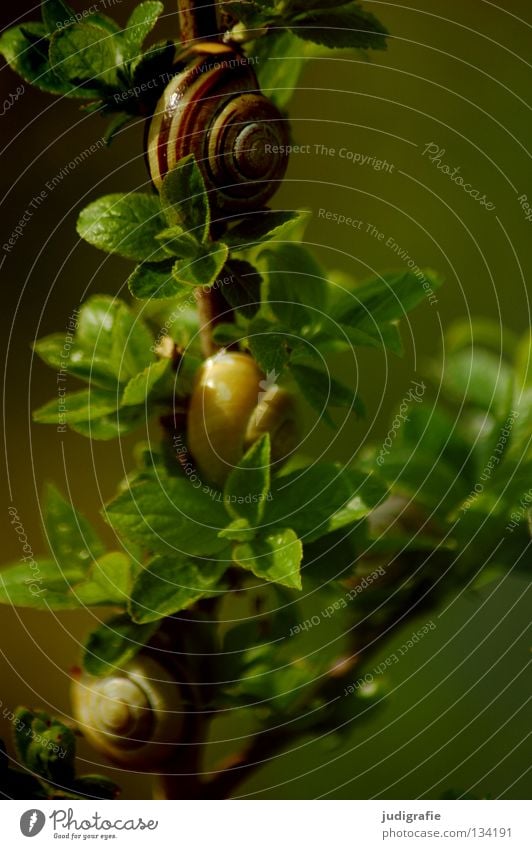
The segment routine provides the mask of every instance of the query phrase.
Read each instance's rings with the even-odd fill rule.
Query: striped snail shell
[[[141,769],[146,769],[165,760],[175,752],[175,745],[180,739],[183,726],[183,705],[178,684],[162,666],[150,657],[142,655],[122,668],[103,678],[82,674],[74,677],[71,694],[74,716],[83,734],[95,749],[104,753],[111,761]]]
[[[212,208],[235,214],[264,206],[274,193],[283,177],[287,166],[286,146],[288,142],[288,133],[285,120],[273,103],[260,92],[256,75],[249,61],[232,47],[220,43],[201,42],[185,52],[174,76],[164,90],[149,125],[147,136],[147,160],[153,183],[159,190],[165,176],[183,156],[193,153],[203,173]]]
[[[281,462],[294,450],[298,443],[299,433],[297,412],[292,395],[275,384],[270,386],[253,358],[245,353],[221,352],[204,362],[197,375],[187,417],[187,442],[190,453],[201,477],[221,488],[233,467],[237,465],[248,448],[264,433],[270,433],[272,448],[272,462]]]

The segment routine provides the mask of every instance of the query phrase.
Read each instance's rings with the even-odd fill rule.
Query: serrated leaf
[[[123,666],[133,659],[142,648],[146,645],[158,628],[158,624],[140,625],[132,621],[128,615],[119,615],[102,624],[90,634],[85,645],[83,657],[83,667],[90,674],[94,676],[104,676]]]
[[[58,370],[63,370],[73,376],[91,383],[98,387],[116,391],[117,378],[107,359],[85,351],[74,344],[66,343],[65,334],[57,333],[38,340],[33,344],[33,349],[46,364]]]
[[[299,244],[277,244],[262,251],[258,259],[258,267],[266,284],[267,298],[270,308],[280,322],[294,333],[319,320],[326,308],[327,300],[327,289],[324,272],[309,252]]]
[[[162,3],[152,0],[148,0],[139,4],[132,12],[126,24],[124,32],[124,40],[127,48],[126,57],[129,61],[135,59],[138,55],[146,38],[154,27],[159,17],[164,12],[164,7]]]
[[[75,11],[63,0],[44,0],[41,3],[41,13],[42,19],[48,30],[51,33],[75,21]]]
[[[223,504],[202,488],[195,488],[189,480],[184,478],[162,478],[144,481],[117,496],[106,508],[106,519],[124,539],[137,542],[149,551],[173,556],[186,555],[208,556],[221,551],[227,544],[216,535],[227,523],[227,515]]]
[[[276,211],[267,209],[252,213],[227,231],[224,235],[224,240],[233,251],[242,250],[267,242],[289,238],[292,229],[303,220],[308,213],[287,210],[283,211]]]
[[[354,327],[369,327],[399,319],[420,303],[428,296],[423,286],[423,281],[412,272],[386,274],[362,284],[337,300],[332,309],[332,317],[340,323]],[[441,278],[429,270],[424,270],[423,276],[433,290],[437,290],[442,284]]]
[[[173,276],[178,285],[182,284],[190,286],[211,286],[216,282],[224,266],[229,254],[227,245],[221,242],[215,242],[211,244],[202,246],[202,252],[193,260],[186,259],[178,260],[173,267]]]
[[[138,261],[158,262],[166,259],[167,255],[156,236],[167,227],[158,196],[142,193],[113,194],[102,197],[90,204],[81,211],[77,224],[77,231],[81,238],[93,246],[109,253],[115,253],[126,258]]]
[[[149,365],[141,372],[134,377],[130,379],[124,390],[122,400],[122,404],[126,406],[130,405],[145,404],[147,399],[155,385],[162,379],[169,369],[170,364],[170,360],[163,359]]]
[[[178,224],[199,242],[206,242],[209,236],[210,222],[210,212],[208,198],[202,174],[192,153],[179,161],[164,179],[161,191],[161,201],[163,209],[168,221],[171,225]]]
[[[491,410],[497,413],[506,409],[513,376],[510,368],[501,357],[481,348],[462,349],[448,356],[445,361],[442,382],[442,388],[446,395],[456,402],[465,402],[486,411]]]
[[[119,403],[116,394],[99,389],[88,389],[68,394],[61,404],[61,408],[57,397],[36,410],[33,414],[33,420],[40,423],[61,425],[64,421],[68,424],[88,421],[116,411]]]
[[[132,295],[139,299],[162,299],[172,297],[183,291],[190,296],[189,288],[178,284],[174,278],[172,272],[174,263],[170,261],[155,263],[142,263],[138,265],[128,279],[128,286]]]
[[[304,543],[311,542],[339,528],[354,524],[366,516],[385,497],[386,489],[373,475],[365,475],[350,469],[343,469],[333,464],[317,464],[274,478],[271,489],[272,499],[267,502],[264,522],[292,527]]]
[[[122,63],[122,54],[120,40],[116,36],[94,22],[88,22],[72,24],[54,33],[51,39],[49,56],[51,68],[58,77],[74,86],[82,86],[86,95],[97,96],[104,92],[106,86],[116,86],[118,82],[117,70]]]
[[[119,303],[114,317],[112,333],[111,362],[120,379],[127,380],[134,377],[155,361],[155,355],[152,350],[153,344],[153,337],[141,318],[133,313],[125,304]]]
[[[146,422],[146,414],[143,407],[125,407],[110,414],[92,418],[86,421],[68,422],[69,427],[74,431],[90,439],[107,441],[127,434],[133,431]]]
[[[70,502],[65,500],[53,484],[48,484],[44,497],[44,525],[47,541],[52,554],[65,570],[73,569],[76,563],[81,570],[88,569],[94,558],[100,556],[104,550],[103,544],[90,524],[74,507]]]
[[[177,554],[171,557],[156,557],[139,573],[132,589],[130,604],[130,614],[135,622],[143,623],[157,621],[189,607],[206,595],[214,591],[229,562],[195,561]]]
[[[357,415],[361,417],[364,413],[364,407],[357,394],[347,387],[340,383],[327,372],[315,368],[295,361],[290,361],[289,368],[295,379],[304,398],[324,419],[331,426],[335,425],[327,411],[328,407],[348,407]]]
[[[186,258],[193,259],[201,252],[200,248],[200,244],[192,235],[188,233],[179,225],[175,225],[160,232],[157,237],[158,240],[164,248],[168,256],[174,256],[180,258]]]
[[[301,589],[300,567],[303,554],[303,547],[295,532],[291,529],[274,530],[250,542],[234,545],[233,554],[234,561],[243,568],[250,571],[261,579],[274,582],[293,589]]]
[[[333,9],[330,4],[323,3],[321,9],[311,9],[296,16],[294,20],[295,25],[290,23],[291,30],[299,37],[332,48],[385,49],[387,31],[375,16],[363,9],[358,2],[352,2]]]
[[[260,307],[262,279],[257,270],[249,262],[236,259],[228,259],[225,266],[225,272],[229,279],[221,288],[222,295],[226,301],[234,310],[238,310],[246,318],[251,319],[256,315]]]
[[[269,434],[266,433],[251,446],[237,466],[232,469],[224,488],[224,503],[229,514],[235,519],[245,519],[255,528],[260,522],[264,514],[266,500],[270,490],[270,474],[271,450]]]
[[[289,353],[288,348],[293,340],[292,334],[287,331],[279,332],[278,325],[271,323],[260,317],[256,317],[249,325],[247,336],[247,343],[252,354],[264,373],[274,372],[278,374],[282,373],[289,359]]]
[[[256,530],[251,528],[247,519],[239,518],[230,523],[227,527],[220,531],[218,535],[221,539],[225,539],[237,542],[247,542],[253,539],[256,535]]]
[[[5,31],[0,38],[0,52],[5,58],[10,67],[25,81],[48,93],[83,98],[89,96],[84,92],[79,90],[73,90],[71,85],[62,80],[51,68],[48,59],[48,28],[43,24],[35,22],[28,22]]]
[[[76,585],[73,589],[80,603],[86,605],[116,604],[125,606],[130,590],[132,579],[132,563],[128,555],[121,551],[113,551],[103,555],[93,564],[86,580]]]

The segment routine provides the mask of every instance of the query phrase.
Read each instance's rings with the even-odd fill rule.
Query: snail
[[[222,488],[231,470],[240,460],[248,448],[264,433],[270,433],[272,446],[272,462],[279,463],[294,450],[298,442],[299,431],[295,403],[291,394],[276,384],[270,386],[254,359],[247,354],[236,352],[221,352],[206,360],[197,374],[187,417],[187,442],[190,453],[202,478]]]
[[[287,165],[286,151],[289,140],[285,119],[273,103],[260,92],[258,80],[249,60],[234,47],[215,41],[202,40],[184,49],[175,68],[176,72],[160,97],[148,127],[146,148],[149,171],[155,187],[160,190],[164,178],[183,156],[193,153],[202,172],[212,208],[231,215],[262,207],[271,198],[284,176]]]
[[[74,676],[71,695],[74,715],[83,734],[95,749],[104,753],[111,761],[131,767],[149,769],[152,765],[160,763],[175,753],[175,744],[180,740],[183,729],[183,705],[179,685],[159,663],[146,655],[141,655],[122,668],[105,677],[100,678],[85,674]]]

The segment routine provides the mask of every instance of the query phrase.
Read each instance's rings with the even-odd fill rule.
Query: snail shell
[[[183,705],[178,684],[160,664],[148,656],[140,656],[123,668],[106,677],[99,678],[84,674],[74,678],[71,695],[74,715],[83,734],[94,748],[102,752],[112,761],[137,768],[149,769],[152,765],[162,762],[175,752],[175,745],[180,739],[183,726]]]
[[[183,156],[193,153],[204,176],[212,207],[226,212],[237,213],[262,207],[275,192],[285,173],[287,164],[286,147],[289,140],[285,119],[271,101],[260,93],[258,81],[250,62],[233,48],[219,43],[202,42],[186,51],[176,73],[163,92],[150,123],[147,136],[147,159],[153,183],[159,190],[165,176]]]
[[[248,448],[264,433],[270,433],[272,446],[272,462],[281,462],[294,450],[298,442],[299,432],[295,403],[290,393],[276,385],[268,386],[264,375],[252,357],[246,354],[221,352],[205,361],[197,374],[187,417],[187,445],[201,477],[221,488],[233,467],[237,465]]]

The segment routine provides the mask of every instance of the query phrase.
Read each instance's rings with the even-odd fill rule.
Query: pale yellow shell
[[[298,437],[297,416],[294,402],[291,394],[276,385],[267,387],[264,375],[251,356],[237,352],[222,352],[206,360],[198,373],[190,403],[187,424],[187,445],[200,477],[205,481],[222,488],[230,472],[239,462],[247,449],[264,433],[269,432],[272,440],[272,462],[279,462],[289,455],[297,445]]]
[[[94,748],[102,752],[112,761],[140,769],[149,769],[154,765],[168,759],[176,750],[176,744],[181,736],[183,725],[183,706],[179,686],[169,673],[157,662],[150,657],[142,655],[109,676],[100,678],[84,674],[73,679],[71,696],[74,716],[82,733]]]

